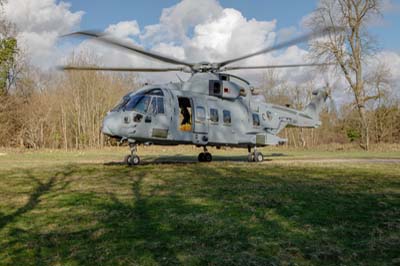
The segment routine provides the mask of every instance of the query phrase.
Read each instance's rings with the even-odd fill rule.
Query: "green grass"
[[[272,161],[260,164],[240,162],[243,152],[233,150],[233,159],[225,157],[229,151],[220,151],[216,157],[217,161],[210,164],[195,163],[194,148],[186,151],[190,156],[177,155],[165,157],[169,150],[162,152],[164,158],[158,162],[153,151],[146,153],[147,164],[132,168],[116,163],[125,152],[123,148],[99,151],[73,152],[50,151],[31,153],[10,151],[0,157],[0,265],[399,265],[400,258],[400,163],[364,163],[360,162],[332,163],[304,162],[296,159],[313,158],[343,158],[343,153],[305,152],[283,152],[288,156],[272,157]],[[366,154],[367,158],[400,158],[399,153]],[[349,158],[361,158],[365,155],[346,153]]]

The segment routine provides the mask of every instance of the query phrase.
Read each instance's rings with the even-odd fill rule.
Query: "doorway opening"
[[[191,101],[189,98],[185,97],[178,97],[179,107],[179,130],[188,132],[193,130],[192,129],[192,108]]]

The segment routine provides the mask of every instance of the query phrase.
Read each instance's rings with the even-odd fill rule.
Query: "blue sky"
[[[96,0],[95,5],[92,1],[70,0],[66,1],[72,4],[71,10],[75,11],[84,10],[86,13],[82,21],[82,27],[94,28],[104,28],[110,24],[116,23],[123,20],[137,20],[141,26],[158,23],[162,9],[170,7],[181,1],[173,0],[132,1],[126,0],[116,0],[112,1],[106,0]],[[257,0],[220,0],[221,5],[226,8],[234,8],[242,12],[243,15],[249,19],[254,18],[258,20],[267,20],[278,19],[280,27],[286,27],[296,25],[301,19],[305,15],[311,12],[316,6],[317,1],[311,0],[294,1],[292,0],[269,1]]]
[[[82,29],[103,29],[110,25],[121,21],[136,20],[141,28],[147,25],[158,23],[163,8],[167,8],[172,6],[180,1],[174,0],[154,0],[148,1],[138,0],[134,1],[130,0],[99,0],[93,1],[71,0],[67,0],[71,5],[71,11],[83,11],[85,12],[80,25]],[[219,0],[220,4],[225,8],[233,8],[238,10],[248,19],[254,18],[261,21],[266,21],[277,20],[277,30],[290,27],[298,27],[302,18],[314,10],[317,5],[318,0],[303,0],[299,1],[289,0]],[[383,23],[370,28],[370,32],[375,36],[378,41],[378,46],[383,49],[400,52],[400,11],[398,7],[395,10],[387,11],[383,14]],[[400,0],[391,1],[400,7]]]
[[[191,62],[218,62],[263,49],[296,34],[303,33],[307,29],[301,28],[301,23],[317,6],[320,0],[161,0],[10,0],[3,7],[4,14],[9,21],[15,24],[18,31],[17,39],[22,50],[26,51],[27,59],[31,64],[47,69],[67,62],[73,55],[86,54],[97,64],[112,67],[120,66],[131,67],[164,67],[163,63],[119,50],[86,39],[62,38],[58,37],[77,30],[93,29],[102,31],[155,52]],[[378,42],[379,51],[365,60],[365,75],[372,71],[382,63],[388,66],[392,73],[393,84],[400,84],[400,0],[380,0],[383,5],[383,17],[370,24],[369,30]],[[238,62],[241,66],[296,64],[309,62],[309,53],[307,43],[302,43],[288,48],[254,57]],[[322,73],[303,68],[279,70],[279,75],[287,82],[306,85],[310,82],[323,86],[328,80],[332,85],[337,81],[344,87],[341,77],[330,71]],[[150,73],[145,77],[158,82],[176,79],[175,73]],[[240,75],[255,82],[262,81],[264,71],[242,71]],[[161,14],[165,8],[169,8],[161,18]]]

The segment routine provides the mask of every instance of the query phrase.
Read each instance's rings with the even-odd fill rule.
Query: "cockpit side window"
[[[127,111],[131,111],[134,110],[141,113],[146,113],[149,105],[150,103],[151,97],[146,95],[137,95],[132,97],[131,97],[130,101],[129,101],[123,109],[123,110]]]
[[[152,96],[151,106],[149,108],[149,112],[155,114],[164,114],[164,101],[163,97]]]

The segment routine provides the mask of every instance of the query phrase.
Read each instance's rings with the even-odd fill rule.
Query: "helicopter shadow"
[[[178,164],[187,165],[201,163],[197,161],[197,156],[188,155],[184,155],[178,154],[179,155],[165,156],[153,157],[145,158],[141,161],[140,165],[174,165]],[[244,163],[248,163],[247,156],[241,155],[234,155],[230,156],[222,155],[213,155],[213,162],[227,162]],[[266,154],[264,160],[264,162],[272,161],[272,159],[267,157],[289,156],[284,154]],[[123,161],[113,161],[104,163],[105,166],[126,165]]]

